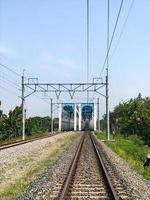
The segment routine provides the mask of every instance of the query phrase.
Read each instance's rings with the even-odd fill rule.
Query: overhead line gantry
[[[59,99],[61,94],[64,93],[68,93],[69,95],[72,100],[75,94],[75,93],[88,92],[94,92],[106,98],[106,95],[100,92],[101,89],[106,86],[106,82],[105,82],[101,79],[100,78],[98,82],[95,82],[95,78],[93,78],[93,82],[89,83],[48,83],[39,83],[38,78],[28,78],[26,82],[26,80],[24,76],[24,72],[23,71],[22,82],[22,135],[23,141],[25,138],[25,99],[36,92],[41,93],[51,93],[55,94],[57,99]],[[26,88],[30,89],[31,91],[30,93],[26,94]],[[52,110],[52,97],[51,99],[51,110]],[[51,111],[51,115],[52,115],[52,111]]]

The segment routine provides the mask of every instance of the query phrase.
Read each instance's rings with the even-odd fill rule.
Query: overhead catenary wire
[[[13,70],[9,67],[8,66],[1,63],[0,62],[0,66],[1,66],[14,74],[19,77],[22,77],[22,75]]]
[[[116,44],[110,59],[111,61],[118,47],[122,36],[125,30],[128,20],[132,10],[135,0],[132,0],[130,6],[126,17],[124,23],[122,27],[122,29],[119,36]]]
[[[7,77],[7,78],[15,83],[19,81],[16,79],[15,80],[13,76],[10,76],[10,74],[3,72],[5,71],[0,71],[0,74],[3,76]],[[18,84],[19,84],[19,83],[18,82]]]
[[[19,91],[20,90],[22,89],[16,86],[6,79],[4,79],[0,77],[0,80],[4,83],[5,83],[11,87]]]
[[[16,97],[21,98],[20,96],[19,96],[15,93],[14,93],[6,88],[0,85],[0,89],[1,88],[6,92]]]
[[[2,63],[0,63],[0,67],[1,66],[7,70],[14,74],[20,78],[23,76],[17,72],[13,70],[8,66]],[[17,84],[15,84],[17,83],[13,81],[15,80],[11,80],[1,75],[0,76],[0,77],[4,79],[8,82],[14,84],[12,85],[19,86],[17,87],[19,88],[15,87],[13,88],[17,88],[19,90],[21,90],[21,87]],[[50,105],[48,102],[39,97],[35,94],[33,94],[33,95],[42,100],[47,104]],[[7,89],[6,90],[7,92],[16,95]],[[4,74],[8,76],[6,73],[2,72]],[[5,87],[1,86],[2,89],[5,89],[3,88]],[[27,79],[26,76],[25,79]]]
[[[109,33],[110,35],[109,31],[110,32],[109,28],[110,22],[110,0],[108,0],[108,4],[107,13],[107,67],[106,68],[107,72],[107,76],[108,78],[108,74],[109,60]]]
[[[89,0],[87,0],[87,83],[89,83]],[[89,93],[87,90],[87,103],[89,99]]]
[[[124,0],[121,0],[121,1],[118,13],[117,17],[113,31],[109,45],[109,47],[107,51],[103,66],[102,67],[99,77],[100,78],[104,70],[108,57],[112,44],[115,34],[117,27],[121,12],[123,5]]]
[[[15,87],[18,86],[18,89],[21,89],[20,85],[16,84],[17,83],[9,79],[4,76],[0,75],[0,79],[1,78],[5,80],[15,86]]]

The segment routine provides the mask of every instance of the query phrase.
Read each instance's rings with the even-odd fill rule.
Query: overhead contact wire
[[[111,56],[111,60],[112,59],[116,51],[119,44],[124,31],[127,23],[132,10],[134,3],[135,0],[132,0],[131,4],[130,5],[129,10],[126,17],[121,31],[118,39],[115,47],[113,52]]]
[[[89,83],[89,0],[87,0],[87,83]],[[89,100],[89,93],[87,90],[87,103]]]
[[[120,16],[123,4],[124,0],[122,0],[120,5],[119,10],[116,21],[113,32],[110,42],[109,47],[107,51],[107,52],[104,62],[102,69],[100,73],[99,78],[100,78],[104,70],[108,57],[112,44],[115,34],[118,23]]]

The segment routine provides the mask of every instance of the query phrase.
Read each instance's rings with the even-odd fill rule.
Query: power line
[[[108,0],[108,4],[107,13],[107,53],[108,51],[107,55],[108,53],[107,58],[107,76],[108,78],[108,74],[109,60],[109,33],[110,29],[109,31],[110,19],[110,1]]]
[[[0,76],[0,77],[12,84],[12,85],[17,86],[18,86],[18,89],[21,89],[19,85],[17,84],[15,83],[17,82],[14,82],[11,80],[1,75]]]
[[[19,77],[23,77],[21,75],[13,70],[9,67],[1,63],[0,62],[0,66],[1,66],[11,72]],[[16,83],[12,81],[9,79],[8,79],[5,77],[1,75],[0,76],[0,77],[6,80],[5,82],[5,83],[9,84],[6,82],[7,81],[16,86]],[[2,86],[0,86],[1,88],[5,90],[9,93],[15,96],[16,96],[16,94],[7,89]],[[47,104],[50,105],[48,102],[39,97],[35,94],[33,94],[34,96],[42,100]],[[16,87],[14,88],[21,89],[19,85],[18,86],[19,88]],[[3,72],[1,72],[4,74],[7,74]]]
[[[11,79],[11,82],[12,80],[15,84],[18,80],[14,79],[15,78],[9,75],[11,74],[8,74],[3,71],[0,72],[0,73],[10,79],[9,80]]]
[[[1,63],[0,62],[0,66],[1,66],[14,74],[19,77],[23,77],[21,75],[13,70],[9,67]]]
[[[114,28],[113,33],[111,37],[111,38],[108,50],[107,51],[107,52],[104,62],[102,69],[99,76],[100,78],[104,70],[106,62],[107,61],[111,46],[112,46],[112,44],[115,34],[118,23],[122,8],[124,0],[121,0],[121,2],[118,13]]]
[[[133,7],[134,1],[135,0],[132,0],[131,4],[130,5],[129,10],[126,17],[121,31],[118,39],[115,47],[113,52],[111,56],[111,61],[116,51],[119,44],[124,31],[129,18],[131,12]]]
[[[16,86],[6,79],[2,79],[0,76],[0,80],[2,81],[11,87],[12,87],[18,90],[22,90]]]
[[[87,83],[89,83],[89,0],[87,0]],[[89,98],[89,93],[87,90],[87,102]]]
[[[6,88],[0,85],[0,89],[1,88],[5,91],[13,95],[14,96],[19,97],[17,98],[21,98],[19,96]]]

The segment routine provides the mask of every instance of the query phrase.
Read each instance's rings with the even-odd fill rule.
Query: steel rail
[[[52,135],[47,136],[43,136],[37,137],[31,139],[27,139],[23,141],[21,140],[16,141],[5,144],[0,145],[0,150],[3,150],[8,148],[17,146],[28,143],[39,140],[51,137],[55,135],[57,135],[57,133]]]
[[[116,192],[114,187],[113,186],[112,182],[109,175],[103,162],[102,158],[98,149],[95,140],[96,142],[96,140],[92,134],[90,134],[91,140],[92,142],[97,155],[99,163],[101,166],[103,171],[106,178],[107,183],[111,190],[112,196],[114,200],[118,200],[120,199]]]
[[[80,154],[84,140],[85,136],[85,134],[84,134],[81,139],[77,149],[76,153],[72,162],[68,171],[68,175],[64,182],[63,186],[58,199],[60,200],[64,200],[68,198],[67,197],[69,189],[70,184],[73,178],[73,175],[76,169],[80,155]],[[107,184],[110,189],[111,194],[112,196],[112,200],[119,200],[119,198],[112,183],[107,171],[104,165],[103,161],[99,152],[96,144],[93,138],[90,133],[90,138],[91,140],[95,151],[100,165],[104,174],[105,178]]]
[[[73,160],[68,171],[68,175],[64,183],[63,188],[60,194],[59,199],[60,200],[65,200],[67,196],[68,191],[70,183],[72,179],[73,174],[76,169],[76,168],[80,154],[84,140],[85,136],[85,135],[84,133],[81,139],[76,152]]]

